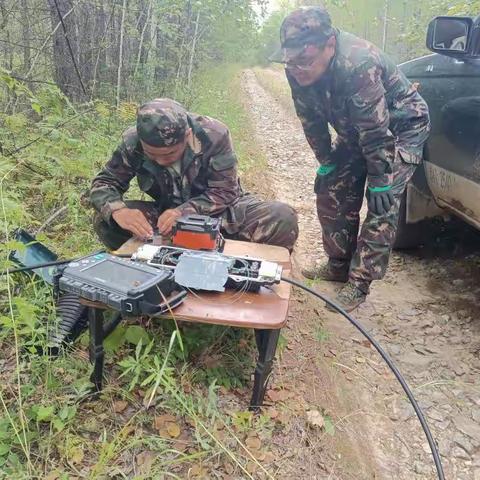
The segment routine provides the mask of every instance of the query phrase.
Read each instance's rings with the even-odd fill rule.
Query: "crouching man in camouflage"
[[[137,114],[137,124],[124,132],[121,143],[105,166],[93,180],[90,195],[91,202],[97,211],[94,221],[94,227],[101,241],[109,248],[116,249],[133,235],[143,239],[151,238],[156,227],[163,236],[169,235],[175,222],[180,216],[193,213],[222,218],[223,232],[227,238],[284,246],[291,251],[298,235],[297,217],[295,211],[284,203],[263,201],[242,192],[237,174],[237,161],[232,145],[228,129],[219,120],[187,112],[181,104],[169,99],[155,99],[139,107]],[[152,201],[124,201],[123,197],[133,177],[137,178],[140,189],[151,197]]]
[[[303,126],[306,137],[319,162],[315,183],[318,216],[322,227],[324,248],[329,262],[303,271],[306,277],[346,283],[335,300],[345,309],[351,311],[365,300],[372,280],[381,279],[385,274],[397,227],[400,202],[407,183],[422,159],[423,146],[428,136],[430,125],[427,105],[416,90],[388,57],[374,45],[349,33],[332,28],[330,16],[322,7],[306,7],[293,12],[284,19],[280,31],[281,49],[272,60],[286,63],[286,75],[290,85],[297,114]],[[368,213],[359,234],[359,214],[367,184]],[[329,125],[337,132],[332,146]]]

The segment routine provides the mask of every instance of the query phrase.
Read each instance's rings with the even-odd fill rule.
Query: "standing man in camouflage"
[[[422,160],[423,146],[428,136],[430,125],[427,105],[416,90],[390,59],[374,45],[349,33],[333,28],[328,12],[323,7],[306,7],[290,13],[284,20],[280,30],[281,49],[273,60],[284,63],[296,111],[304,129],[306,137],[320,164],[315,181],[318,216],[323,230],[323,244],[329,262],[303,271],[306,277],[346,283],[338,294],[336,301],[349,312],[365,301],[371,282],[383,278],[387,268],[390,253],[395,239],[400,202],[407,183]],[[368,212],[359,234],[359,215],[366,186]],[[329,132],[329,125],[337,132],[333,144]]]
[[[283,246],[291,251],[298,235],[297,217],[295,211],[287,205],[276,201],[263,201],[242,192],[237,174],[237,162],[228,129],[219,120],[187,112],[183,106],[172,99],[154,99],[138,108],[137,123],[125,131],[121,143],[105,166],[93,180],[89,198],[97,212],[94,221],[94,227],[102,242],[111,249],[116,249],[133,235],[143,239],[151,238],[156,228],[162,236],[168,236],[177,219],[182,215],[199,214],[222,218],[223,233],[229,238]],[[124,200],[123,196],[135,176],[141,190],[151,197],[152,201]]]

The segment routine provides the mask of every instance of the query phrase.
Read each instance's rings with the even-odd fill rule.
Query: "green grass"
[[[316,340],[320,343],[327,342],[330,338],[330,332],[329,332],[321,325],[316,325],[315,328],[314,335]]]
[[[78,340],[73,349],[54,360],[44,353],[49,332],[57,323],[51,289],[34,277],[8,276],[0,279],[0,478],[66,480],[72,478],[187,478],[187,471],[222,471],[226,462],[231,466],[233,478],[253,478],[245,469],[247,464],[256,462],[258,471],[264,469],[243,446],[245,434],[252,431],[268,436],[273,428],[267,417],[247,417],[244,411],[249,397],[248,383],[253,369],[254,343],[246,331],[216,326],[180,325],[181,331],[171,322],[152,323],[148,326],[134,322],[122,324],[106,342],[108,352],[106,361],[107,383],[98,399],[90,394],[87,335]],[[21,247],[11,240],[11,231],[20,226],[34,232],[55,211],[66,205],[67,213],[45,227],[42,241],[62,256],[69,257],[89,252],[100,247],[91,227],[92,212],[84,203],[91,179],[108,158],[119,139],[121,131],[135,120],[135,105],[126,103],[118,110],[102,102],[74,107],[55,89],[35,92],[36,112],[29,108],[30,92],[25,92],[22,112],[0,117],[0,201],[1,270],[7,266],[9,250]],[[241,102],[240,71],[236,66],[207,71],[196,79],[195,90],[181,97],[192,110],[218,118],[229,126],[240,162],[240,170],[246,175],[265,167],[265,159],[258,156],[247,115]]]

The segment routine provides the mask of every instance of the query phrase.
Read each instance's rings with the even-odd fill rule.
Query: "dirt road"
[[[326,311],[321,304],[297,293],[286,332],[287,346],[281,358],[272,383],[278,389],[269,395],[287,392],[278,402],[291,417],[284,432],[273,436],[272,443],[283,456],[276,478],[327,479],[388,479],[403,480],[436,478],[426,439],[413,411],[393,377],[376,353],[342,317]],[[368,300],[355,315],[382,344],[394,359],[412,388],[426,415],[442,456],[446,478],[453,480],[480,480],[480,320],[478,316],[478,302],[480,298],[480,257],[458,249],[455,258],[435,253],[394,254],[385,280],[374,284]],[[299,214],[301,232],[294,258],[299,278],[299,266],[309,259],[322,257],[321,232],[314,208],[313,181],[317,163],[307,144],[300,125],[284,98],[279,98],[278,89],[263,88],[255,71],[248,70],[243,73],[244,92],[259,143],[268,159],[269,175],[278,199],[293,205]],[[321,429],[307,421],[308,411],[319,411],[328,424]],[[325,282],[315,282],[315,289],[332,295],[337,287]],[[282,82],[281,73],[269,71],[272,82]]]

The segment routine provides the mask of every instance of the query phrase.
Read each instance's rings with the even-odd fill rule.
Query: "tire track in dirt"
[[[368,301],[358,309],[355,315],[386,348],[406,377],[426,415],[434,436],[438,440],[447,479],[480,480],[480,389],[477,385],[480,371],[480,324],[476,314],[480,291],[480,258],[476,255],[465,255],[452,259],[393,254],[386,280],[374,284]],[[338,438],[331,442],[320,441],[316,444],[311,432],[304,430],[298,435],[309,438],[309,448],[297,453],[288,465],[297,478],[367,479],[374,478],[403,480],[436,478],[426,439],[411,408],[392,375],[376,353],[341,317],[327,312],[317,304],[318,312],[331,336],[320,344],[312,339],[319,327],[315,318],[303,322],[297,315],[304,315],[315,304],[304,295],[296,295],[287,334],[290,350],[281,362],[274,381],[293,382],[301,399],[306,401],[308,409],[315,402],[325,402],[338,424]],[[268,181],[273,183],[277,198],[294,206],[299,214],[300,234],[294,257],[295,265],[323,256],[320,227],[316,216],[313,183],[317,163],[304,137],[300,123],[275,100],[259,83],[253,70],[243,72],[243,87],[257,136],[256,140],[263,149],[269,164]],[[333,285],[319,281],[315,287],[328,294],[334,293]],[[321,383],[333,393],[319,392],[318,369],[326,367]],[[279,478],[292,478],[287,467]],[[321,462],[313,459],[321,450]]]

